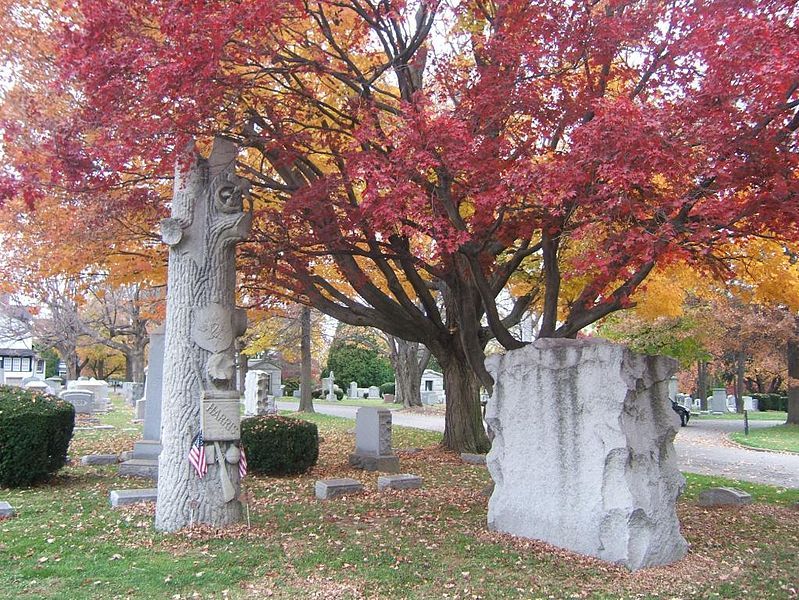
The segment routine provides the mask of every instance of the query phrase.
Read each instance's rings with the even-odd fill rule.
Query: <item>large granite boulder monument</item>
[[[619,345],[601,340],[540,339],[531,345],[488,359],[485,364],[497,383],[487,407],[486,420],[494,436],[486,464],[496,484],[488,506],[488,528],[548,543],[635,569],[672,563],[685,555],[687,548],[676,514],[676,500],[685,482],[677,467],[673,442],[680,423],[668,400],[668,382],[677,365],[672,358],[639,355]]]

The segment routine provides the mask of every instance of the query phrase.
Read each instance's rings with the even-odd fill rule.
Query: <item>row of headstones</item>
[[[108,383],[102,380],[88,379],[90,380],[77,380],[69,381],[65,390],[60,391],[58,395],[64,400],[72,404],[77,414],[92,414],[98,412],[104,412],[110,410],[110,387]]]
[[[347,398],[370,399],[380,399],[380,388],[377,386],[371,386],[367,388],[358,387],[357,382],[353,381],[347,389],[346,394]],[[330,378],[323,378],[321,387],[323,395],[327,396],[331,395],[331,391]],[[294,398],[301,398],[301,388],[291,393]],[[335,398],[335,390],[338,387],[332,384],[333,396]]]

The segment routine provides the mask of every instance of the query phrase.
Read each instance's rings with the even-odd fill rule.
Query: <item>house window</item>
[[[19,370],[26,372],[31,371],[31,358],[29,357],[23,357],[21,360],[21,369]]]
[[[425,380],[425,391],[433,391],[433,380]]]
[[[44,373],[45,371],[45,361],[43,360],[37,360],[37,365],[36,369],[37,373]]]
[[[21,371],[21,359],[18,357],[13,357],[11,371]]]
[[[0,369],[1,369],[5,370],[4,361],[5,360],[4,357],[0,356]]]

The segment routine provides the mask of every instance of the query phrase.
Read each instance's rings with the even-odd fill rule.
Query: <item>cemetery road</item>
[[[728,439],[729,433],[743,430],[743,421],[713,419],[701,420],[693,419],[688,426],[680,429],[674,443],[680,470],[708,475],[716,475],[746,481],[799,489],[799,454],[793,454],[757,451],[738,446]],[[394,425],[444,432],[444,416],[414,414],[393,411],[392,421]],[[347,406],[315,404],[314,409],[320,413],[354,419],[358,407]],[[779,421],[750,421],[750,428],[756,428],[778,425]],[[294,402],[277,402],[279,410],[297,410],[298,404]]]

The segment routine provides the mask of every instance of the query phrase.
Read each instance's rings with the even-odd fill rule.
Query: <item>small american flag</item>
[[[190,451],[188,457],[189,462],[194,468],[199,478],[203,478],[207,472],[208,468],[206,460],[204,441],[201,429],[195,436],[192,442]]]
[[[239,471],[240,479],[245,477],[247,473],[247,462],[246,457],[243,446],[240,446],[240,450]]]

